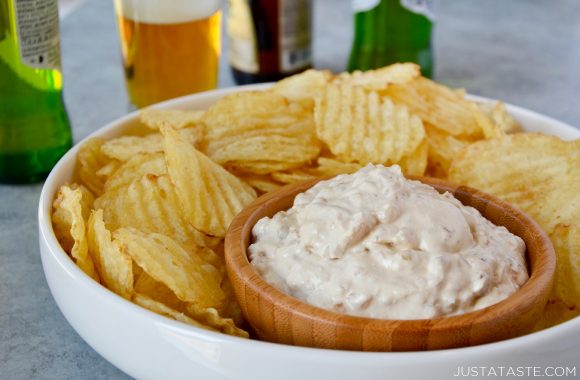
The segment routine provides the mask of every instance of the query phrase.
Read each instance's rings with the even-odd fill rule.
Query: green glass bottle
[[[58,160],[72,146],[72,137],[69,121],[62,97],[62,78],[60,67],[59,27],[57,0],[0,0],[0,183],[23,183],[34,182],[44,178]]]
[[[433,71],[433,56],[431,46],[431,35],[433,20],[433,5],[431,0],[354,0],[355,15],[354,20],[355,27],[354,40],[348,65],[348,71],[373,69],[397,62],[415,62],[421,66],[422,74],[430,78]]]

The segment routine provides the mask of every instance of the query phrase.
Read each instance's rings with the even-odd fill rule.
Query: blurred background
[[[580,125],[580,115],[577,111],[580,88],[580,36],[580,2],[575,0],[559,0],[548,2],[540,0],[460,0],[438,0],[436,4],[436,19],[433,33],[434,79],[448,85],[466,88],[470,93],[499,99],[543,113],[574,125]],[[115,15],[112,1],[86,0],[61,0],[61,36],[65,102],[70,116],[76,141],[111,120],[126,113],[128,103],[124,83]],[[327,68],[337,72],[345,70],[352,45],[354,27],[352,0],[313,0],[313,59],[315,68]],[[227,37],[224,29],[219,86],[235,86],[228,63]]]

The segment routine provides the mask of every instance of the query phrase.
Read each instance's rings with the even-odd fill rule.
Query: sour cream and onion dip
[[[318,307],[350,315],[389,319],[423,319],[460,314],[490,306],[506,298],[522,286],[528,279],[524,242],[504,227],[494,225],[473,208],[463,205],[449,193],[441,194],[428,185],[406,179],[398,166],[389,167],[368,165],[354,174],[338,176],[330,180],[320,182],[295,198],[293,207],[257,222],[252,231],[254,243],[248,249],[251,263],[265,280],[285,293]]]

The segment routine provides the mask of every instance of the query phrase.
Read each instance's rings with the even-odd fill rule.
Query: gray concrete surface
[[[436,57],[436,79],[444,83],[467,88],[471,93],[497,98],[541,112],[576,126],[580,126],[580,8],[580,2],[575,0],[486,0],[440,0],[434,42]],[[37,244],[36,210],[41,184],[26,186],[0,186],[0,379],[121,379],[127,377],[103,359],[78,336],[62,316],[51,297],[42,271]],[[112,3],[107,0],[89,0],[64,19],[61,26],[65,83],[65,97],[77,141],[106,123],[126,113],[128,105],[124,89]],[[352,30],[349,0],[315,0],[315,34],[314,49],[316,66],[339,71],[344,68],[350,47]],[[232,86],[232,82],[225,60],[221,71],[220,86]]]

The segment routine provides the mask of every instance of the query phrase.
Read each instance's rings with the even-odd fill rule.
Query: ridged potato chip
[[[262,193],[265,193],[276,190],[283,185],[273,180],[271,176],[265,175],[243,174],[244,175],[237,175],[256,190]]]
[[[61,186],[56,198],[53,203],[53,221],[59,227],[55,228],[55,233],[60,242],[63,247],[68,246],[72,241],[72,246],[69,253],[79,267],[88,275],[99,282],[99,278],[95,269],[93,260],[89,254],[88,248],[86,222],[87,215],[87,211],[83,204],[87,205],[87,201],[83,201],[84,192],[80,187],[73,189],[68,186]],[[68,234],[65,232],[68,228]]]
[[[201,308],[195,304],[191,304],[187,306],[187,312],[191,317],[207,326],[230,335],[248,338],[249,334],[244,330],[237,327],[233,320],[233,319],[221,317],[215,308]]]
[[[573,224],[580,220],[580,156],[580,140],[564,141],[556,137],[533,133],[507,135],[499,139],[479,141],[470,145],[459,153],[453,161],[449,170],[449,180],[456,183],[465,184],[497,196],[521,209],[537,221],[548,234],[558,223]]]
[[[80,148],[77,157],[78,175],[82,184],[84,185],[95,194],[98,195],[102,194],[104,182],[102,179],[95,175],[100,169],[109,163],[110,159],[101,150],[104,140],[100,138],[91,138],[84,143]]]
[[[104,209],[104,219],[108,227],[113,230],[124,227],[133,227],[149,233],[157,232],[171,237],[182,243],[192,243],[205,246],[214,246],[213,239],[209,238],[189,224],[183,213],[181,204],[174,187],[170,180],[168,175],[157,176],[152,174],[147,174],[134,181],[128,186],[122,186],[106,193],[95,201],[95,207]]]
[[[315,179],[318,175],[311,173],[304,169],[298,169],[286,172],[276,172],[272,173],[272,178],[277,181],[285,184],[289,184],[299,182],[303,182],[309,180]]]
[[[337,77],[337,81],[344,82],[370,90],[383,90],[392,84],[404,84],[409,82],[416,78],[420,77],[420,68],[417,64],[411,63],[397,63],[381,68],[375,70],[359,71],[358,70],[351,73],[342,73]]]
[[[410,175],[423,176],[426,170],[428,162],[428,145],[426,141],[423,141],[416,149],[414,152],[407,156],[403,157],[403,159],[398,163],[402,170],[405,175]]]
[[[324,157],[319,157],[317,161],[316,173],[320,176],[330,176],[342,174],[349,174],[353,173],[362,168],[362,165],[355,163],[346,163],[335,159]]]
[[[133,263],[131,257],[125,252],[121,248],[117,242],[112,239],[110,231],[107,229],[103,220],[103,211],[100,209],[92,212],[87,225],[88,248],[95,265],[98,274],[102,284],[117,294],[129,300],[131,299],[133,292],[133,287],[134,281],[132,267]]]
[[[554,299],[560,299],[566,304],[575,306],[578,315],[580,315],[580,220],[576,220],[575,224],[570,225],[564,224],[558,224],[550,235],[555,250],[557,255],[557,265],[554,285],[552,293]]]
[[[155,130],[159,130],[162,125],[167,125],[175,129],[182,129],[184,128],[198,126],[200,123],[205,111],[197,110],[189,110],[185,111],[179,110],[171,110],[150,108],[146,108],[139,113],[140,121],[148,127]]]
[[[165,138],[165,154],[170,178],[176,189],[186,220],[195,228],[213,236],[223,237],[234,216],[245,206],[256,198],[256,193],[251,187],[200,152],[178,135],[176,131],[170,128],[161,128]]]
[[[216,329],[214,329],[191,318],[182,312],[175,310],[161,302],[157,301],[146,295],[142,294],[136,293],[133,298],[133,302],[140,306],[145,308],[153,312],[170,318],[178,321],[211,331],[219,331]]]
[[[322,96],[317,98],[315,108],[315,121],[317,135],[329,148],[332,153],[343,160],[350,162],[382,164],[396,164],[406,156],[411,155],[421,144],[425,138],[425,134],[422,122],[418,117],[411,115],[406,107],[394,105],[388,98],[382,98],[375,92],[369,92],[346,83],[328,85]]]
[[[314,107],[314,100],[316,96],[322,92],[327,83],[329,83],[332,78],[331,72],[327,70],[316,70],[310,69],[298,74],[293,75],[275,83],[269,90],[284,97],[289,101],[298,103],[310,110]]]
[[[522,132],[523,130],[521,126],[507,111],[504,102],[493,102],[477,103],[477,106],[490,117],[494,124],[495,124],[505,133],[511,133]]]
[[[148,154],[138,155],[133,157],[121,165],[110,178],[108,178],[104,185],[104,191],[109,192],[116,189],[130,185],[134,181],[139,179],[148,174],[159,176],[167,174],[167,168],[163,152],[154,154]]]
[[[403,85],[391,85],[384,92],[392,99],[395,104],[406,105],[411,113],[421,118],[425,124],[429,124],[445,132],[454,136],[461,135],[475,137],[482,136],[483,132],[480,123],[474,116],[472,106],[473,102],[466,100],[462,95],[451,89],[426,78],[421,77]]]
[[[430,125],[426,125],[425,128],[428,146],[428,168],[427,170],[430,176],[441,178],[446,178],[452,161],[460,151],[473,142],[465,138],[453,136]]]
[[[289,137],[276,135],[266,136],[249,137],[232,143],[212,154],[211,159],[220,164],[235,164],[239,162],[261,162],[280,161],[286,163],[293,163],[300,165],[309,162],[318,156],[320,148],[317,140],[312,137],[310,141],[303,137]]]
[[[133,228],[122,228],[115,231],[113,235],[124,251],[132,257],[135,262],[146,273],[154,279],[166,285],[182,301],[195,304],[202,308],[209,307],[219,307],[224,301],[225,296],[220,287],[221,281],[221,274],[214,266],[204,261],[194,253],[187,252],[174,240],[164,235],[156,233],[147,234]]]
[[[163,152],[163,136],[159,133],[153,133],[143,136],[123,136],[109,140],[103,143],[100,150],[108,157],[122,161],[126,161],[140,154],[149,154]],[[201,140],[202,133],[199,128],[185,128],[178,131],[179,135],[185,140],[194,145]]]
[[[278,171],[282,171],[301,167],[302,163],[291,162],[269,161],[247,161],[243,162],[238,162],[230,163],[223,166],[231,172],[238,172],[254,174],[261,175],[267,175],[274,172]]]

